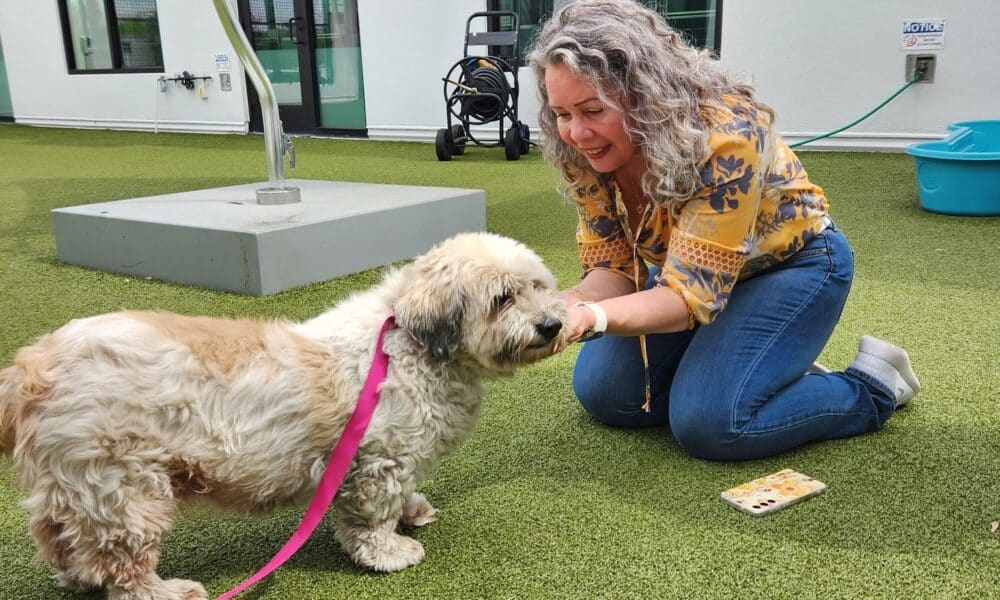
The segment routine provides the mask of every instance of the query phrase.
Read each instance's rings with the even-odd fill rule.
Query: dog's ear
[[[441,262],[417,262],[406,267],[405,290],[395,305],[396,322],[422,344],[432,357],[441,361],[449,361],[460,344],[466,294],[459,283],[454,266]]]

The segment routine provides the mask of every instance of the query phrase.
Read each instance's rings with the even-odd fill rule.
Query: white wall
[[[463,54],[466,20],[475,12],[485,10],[486,0],[382,0],[378,2],[359,0],[359,27],[361,36],[368,130],[371,138],[412,139],[433,140],[437,130],[446,125],[446,106],[442,79]],[[523,67],[519,72],[519,118],[536,130],[538,104],[534,82],[529,69]],[[468,50],[471,55],[486,54],[485,47],[473,47]],[[489,133],[498,139],[497,124],[485,126]],[[482,30],[483,18],[473,22],[473,31]]]
[[[993,0],[838,0],[726,0],[723,13],[722,60],[729,68],[754,82],[763,100],[778,110],[778,128],[791,142],[834,130],[865,114],[904,84],[901,24],[906,18],[946,18],[946,45],[938,51],[935,83],[914,85],[866,121],[836,137],[811,144],[809,148],[901,149],[913,141],[944,137],[949,122],[1000,117],[1000,68],[992,30],[1000,19],[1000,3]],[[220,92],[217,78],[208,86],[208,100],[171,83],[166,94],[157,93],[157,74],[68,75],[56,0],[0,0],[0,33],[4,46],[16,122],[61,126],[244,132],[248,121],[245,77],[209,0],[162,0],[158,3],[166,76],[184,71],[215,76],[214,52],[230,53],[233,92]],[[437,129],[445,125],[445,103],[441,79],[462,54],[465,21],[471,13],[485,9],[486,0],[358,0],[368,130],[371,138],[433,140]],[[537,135],[537,93],[530,69],[521,69],[519,115]]]
[[[246,132],[248,118],[244,75],[237,58],[222,29],[212,4],[207,0],[171,0],[158,3],[165,76],[172,77],[186,70],[195,75],[212,75],[213,79],[206,88],[207,99],[201,99],[196,92],[168,82],[167,93],[159,93],[158,73],[68,74],[59,14],[56,1],[0,0],[0,37],[4,40],[9,85],[17,123],[36,125],[154,130]],[[232,66],[232,92],[221,92],[213,58],[215,52],[229,52]]]
[[[733,71],[745,75],[755,84],[763,101],[777,109],[778,127],[790,142],[835,130],[866,114],[906,83],[904,68],[906,52],[901,50],[903,19],[946,18],[944,49],[925,51],[938,55],[935,79],[931,84],[914,84],[871,117],[837,136],[809,144],[809,148],[899,149],[915,141],[944,136],[947,124],[962,120],[1000,118],[1000,73],[995,28],[1000,19],[1000,4],[994,0],[841,0],[834,2],[791,0],[736,0],[724,2],[721,58]]]

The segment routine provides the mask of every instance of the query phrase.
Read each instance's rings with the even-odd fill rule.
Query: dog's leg
[[[88,457],[77,461],[64,458],[57,464],[59,477],[50,472],[39,472],[25,506],[33,511],[32,532],[39,546],[39,557],[56,567],[56,583],[75,590],[82,590],[106,587],[109,600],[202,600],[208,597],[202,586],[194,581],[162,580],[156,574],[161,536],[171,526],[177,503],[173,496],[169,476],[162,464],[162,450],[141,448],[141,442],[131,442],[127,439],[101,445],[93,441],[76,444],[62,455]]]
[[[427,500],[423,494],[414,492],[409,496],[403,509],[403,513],[400,519],[400,524],[406,526],[420,527],[437,520],[436,510]]]
[[[107,585],[108,600],[202,600],[208,597],[201,585],[191,581],[176,580],[162,581],[155,572],[159,557],[159,544],[163,521],[169,522],[174,506],[160,507],[166,511],[150,517],[145,523],[135,523],[130,517],[136,517],[137,503],[126,503],[115,509],[122,511],[122,522],[114,522],[104,519],[92,519],[87,515],[60,510],[58,497],[82,500],[77,490],[76,499],[64,490],[56,490],[48,499],[58,516],[52,513],[34,516],[32,520],[32,531],[39,548],[39,557],[58,569],[54,577],[57,585],[75,592],[93,591]],[[139,509],[144,511],[157,510],[156,503],[148,503]],[[133,524],[144,527],[146,531],[129,531],[125,529]]]
[[[337,537],[347,553],[361,566],[377,571],[386,572],[398,571],[421,562],[424,556],[424,547],[416,540],[401,534],[397,530],[415,484],[410,471],[400,469],[400,464],[415,464],[411,459],[397,457],[390,459],[380,456],[368,456],[360,459],[338,495],[337,509],[340,516]],[[413,500],[414,517],[419,508],[424,509],[430,506],[425,500],[422,508],[418,500]]]
[[[31,521],[31,531],[38,547],[37,560],[51,564],[56,570],[53,578],[57,586],[75,593],[83,593],[97,590],[101,588],[101,582],[93,580],[87,581],[70,571],[70,547],[69,542],[62,538],[63,526],[47,514],[36,514]]]

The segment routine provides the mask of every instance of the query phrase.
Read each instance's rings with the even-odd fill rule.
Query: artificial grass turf
[[[840,323],[820,359],[838,369],[849,363],[863,332],[885,337],[908,349],[925,389],[879,433],[807,446],[775,458],[739,463],[710,463],[686,456],[666,431],[622,431],[603,428],[585,416],[574,400],[569,380],[576,347],[492,385],[476,433],[420,486],[441,513],[440,521],[412,532],[428,549],[424,562],[399,574],[371,574],[354,566],[335,542],[329,517],[297,557],[245,598],[742,598],[987,598],[1000,590],[1000,534],[990,534],[990,521],[1000,520],[1000,394],[997,237],[1000,219],[939,216],[919,210],[911,158],[901,154],[801,153],[802,162],[831,198],[833,216],[850,237],[858,259],[855,285]],[[257,181],[267,177],[262,138],[63,130],[0,125],[0,366],[7,366],[19,346],[75,317],[125,308],[170,310],[188,314],[306,318],[381,277],[378,269],[261,298],[132,278],[58,264],[48,210],[61,206]],[[448,164],[436,161],[432,144],[297,139],[297,177],[486,189],[489,230],[520,239],[539,252],[564,286],[578,277],[573,238],[575,211],[556,198],[557,176],[534,151],[517,162],[505,162],[502,150],[473,148]],[[197,505],[183,509],[164,545],[160,575],[201,580],[212,594],[221,593],[263,564],[295,528],[302,511],[288,508],[268,516],[242,517]],[[48,580],[49,569],[36,562],[9,457],[0,459],[0,598],[70,598]],[[717,499],[725,488],[788,466],[827,482],[828,493],[768,517],[756,518],[737,512]]]

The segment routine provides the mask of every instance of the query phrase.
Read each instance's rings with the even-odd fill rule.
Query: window
[[[722,0],[640,0],[644,5],[662,14],[671,26],[684,33],[690,43],[698,47],[710,49],[718,55],[720,47],[720,33]]]
[[[512,11],[517,13],[519,18],[518,47],[518,65],[523,67],[525,57],[530,48],[536,34],[542,23],[551,16],[553,9],[553,0],[489,0],[487,5],[489,11]],[[490,30],[503,31],[510,31],[513,27],[513,20],[508,17],[503,17],[494,22],[490,23]],[[490,47],[489,55],[505,58],[511,58],[511,47]]]
[[[695,46],[709,49],[718,54],[720,47],[720,33],[722,0],[639,0],[646,6],[660,13],[675,28],[683,32]],[[515,11],[519,14],[520,24],[518,55],[523,59],[530,46],[539,27],[553,13],[553,8],[561,5],[566,0],[488,0],[488,10],[500,10]],[[491,25],[492,30],[510,30],[512,26],[509,17]],[[494,56],[510,56],[499,48],[490,48],[490,54]]]
[[[59,6],[62,19],[68,66],[71,73],[88,72],[163,72],[163,63],[156,0],[59,0]]]

